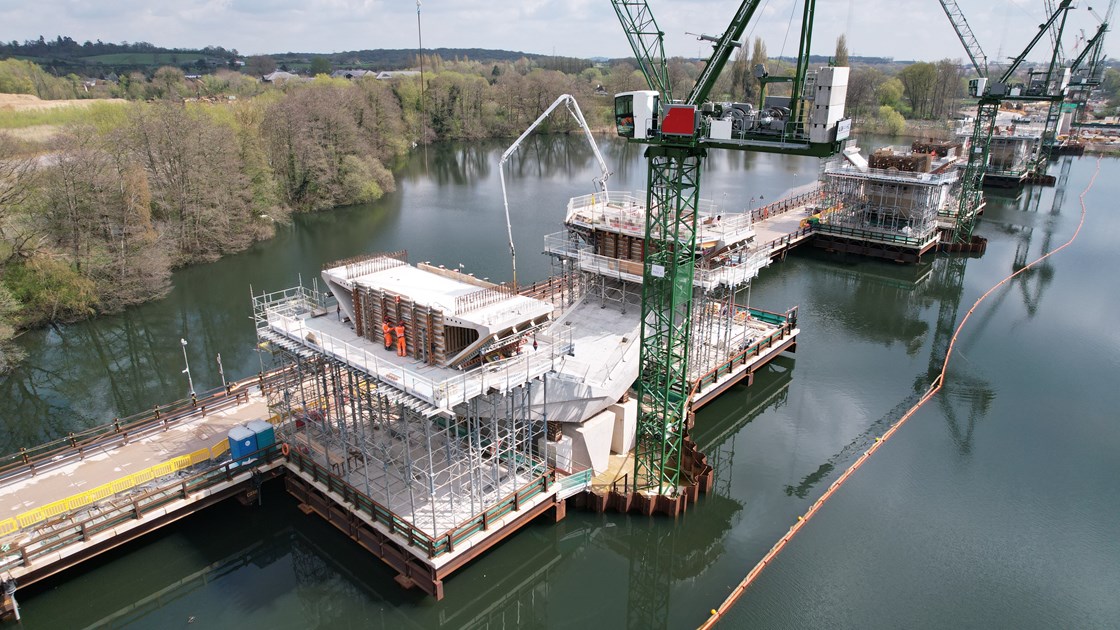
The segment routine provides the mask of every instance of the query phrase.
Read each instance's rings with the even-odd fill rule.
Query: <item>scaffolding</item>
[[[929,165],[923,170],[907,171],[896,168],[861,168],[845,159],[837,159],[825,163],[821,177],[824,201],[819,213],[818,231],[871,241],[882,241],[898,245],[923,246],[936,237],[938,212],[953,207],[959,187],[959,169],[943,168],[938,172],[929,172]]]
[[[330,356],[279,350],[283,360],[292,367],[288,380],[270,391],[269,406],[285,420],[279,427],[281,438],[293,448],[323,466],[381,506],[434,539],[478,515],[548,472],[543,456],[535,445],[545,433],[546,418],[530,404],[535,388],[546,388],[547,374],[502,391],[495,390],[461,403],[450,416],[423,401],[380,383],[375,377]]]
[[[696,261],[694,273],[692,321],[693,343],[687,368],[690,380],[697,379],[725,361],[728,356],[773,331],[773,326],[752,318],[748,306],[750,281],[771,261],[767,251],[755,251],[751,215],[747,213],[727,213],[709,201],[699,202]],[[579,293],[598,299],[601,308],[614,308],[623,313],[640,312],[644,258],[643,224],[645,214],[644,201],[628,193],[613,192],[575,197],[569,201],[564,231],[545,236],[545,253],[551,256],[554,274],[570,274],[578,279]]]

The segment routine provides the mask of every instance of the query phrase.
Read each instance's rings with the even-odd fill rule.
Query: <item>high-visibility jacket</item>
[[[397,350],[398,356],[406,356],[407,352],[406,347],[405,326],[399,324],[395,329],[397,336]]]

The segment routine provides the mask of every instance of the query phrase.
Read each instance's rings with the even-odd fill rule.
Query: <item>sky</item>
[[[78,40],[143,41],[166,47],[199,48],[212,44],[250,54],[289,52],[325,53],[378,48],[414,48],[418,47],[417,6],[414,0],[53,0],[0,0],[0,41],[23,40],[66,35]],[[421,12],[423,47],[428,48],[485,48],[579,57],[624,57],[632,54],[608,0],[424,0]],[[965,53],[939,3],[932,0],[818,0],[812,53],[832,55],[838,34],[846,34],[851,54],[909,60],[965,59]],[[958,4],[990,59],[1012,57],[1024,48],[1045,18],[1043,0],[959,0]],[[668,56],[707,57],[711,47],[685,32],[719,34],[725,29],[739,3],[729,0],[649,0],[649,5],[665,37]],[[796,54],[802,0],[764,0],[747,34],[764,38],[770,56]],[[1070,14],[1066,49],[1082,27],[1091,36],[1098,24],[1081,1]],[[1120,50],[1114,38],[1106,41],[1105,51]],[[1098,12],[1103,12],[1109,0],[1098,0]]]

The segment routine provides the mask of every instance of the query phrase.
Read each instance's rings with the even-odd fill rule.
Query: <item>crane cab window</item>
[[[635,134],[634,113],[634,94],[624,94],[615,97],[615,117],[617,133],[620,137],[633,138]]]

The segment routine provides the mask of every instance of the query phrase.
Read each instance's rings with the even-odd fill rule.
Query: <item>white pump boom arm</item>
[[[568,110],[582,128],[586,137],[601,168],[601,177],[595,180],[596,186],[603,193],[607,193],[607,181],[611,173],[592,135],[589,127],[574,97],[568,94],[564,94],[559,97],[517,138],[503,154],[499,163],[499,172],[504,204],[512,263],[512,278],[513,288],[517,288],[516,263],[516,256],[509,209],[508,199],[504,177],[504,165],[508,159],[519,147],[523,140],[561,104],[566,104]]]

